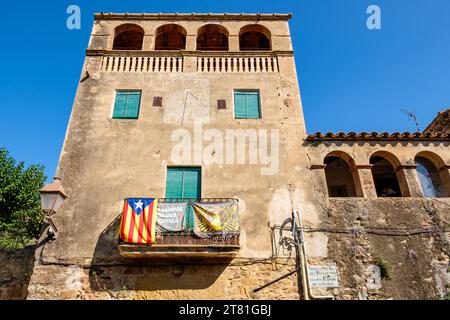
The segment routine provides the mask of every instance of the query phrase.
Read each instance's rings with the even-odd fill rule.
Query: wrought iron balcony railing
[[[240,237],[239,232],[226,232],[208,235],[207,237],[201,237],[197,236],[194,230],[194,215],[193,204],[201,205],[205,204],[209,205],[229,203],[233,202],[238,206],[238,199],[220,198],[196,199],[188,199],[158,198],[158,204],[169,203],[182,203],[187,204],[185,214],[183,230],[176,232],[164,231],[157,228],[155,242],[150,244],[141,244],[127,243],[119,239],[119,247],[121,255],[127,257],[164,256],[187,256],[192,257],[196,256],[205,257],[209,256],[218,257],[227,257],[234,256],[240,247],[239,241]]]

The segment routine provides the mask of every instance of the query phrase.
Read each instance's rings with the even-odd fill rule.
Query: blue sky
[[[216,0],[128,1],[96,0],[54,1],[10,1],[1,3],[3,15],[0,21],[1,51],[0,97],[2,114],[0,118],[0,146],[6,147],[16,159],[45,165],[47,175],[52,178],[57,164],[77,86],[95,12],[233,12],[294,13],[290,24],[308,133],[319,131],[415,131],[415,126],[400,110],[405,108],[416,111],[423,129],[439,111],[450,107],[450,0],[272,0]],[[366,28],[366,9],[371,4],[380,5],[382,12],[382,29],[373,31]],[[80,6],[82,15],[82,30],[66,29],[67,7],[73,4]]]

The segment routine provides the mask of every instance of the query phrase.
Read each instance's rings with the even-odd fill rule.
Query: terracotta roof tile
[[[439,132],[443,133],[450,134],[450,109],[448,109],[442,112],[439,112],[437,116],[424,131],[425,133],[436,132],[434,133]]]
[[[345,132],[334,133],[330,132],[326,133],[319,132],[310,135],[305,139],[308,141],[360,141],[368,140],[377,141],[450,141],[450,134],[428,132],[428,133],[415,132],[413,133],[407,132],[401,133],[397,132],[391,133],[384,132],[380,133],[374,132],[370,133],[362,132],[358,134],[354,132],[344,133]]]

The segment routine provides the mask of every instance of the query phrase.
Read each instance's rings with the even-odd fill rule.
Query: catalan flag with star
[[[119,231],[121,240],[127,243],[138,244],[149,244],[155,242],[156,219],[158,199],[134,198],[124,199],[124,204],[121,225]]]

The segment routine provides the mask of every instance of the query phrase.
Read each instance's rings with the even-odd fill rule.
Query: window
[[[132,24],[127,24],[119,26],[115,30],[115,35],[113,45],[113,50],[142,50],[144,35],[144,30],[140,26]]]
[[[174,24],[167,24],[169,25],[164,25],[158,28],[156,32],[155,50],[184,50],[186,47],[186,34],[187,36],[186,30],[182,27],[178,25]]]
[[[113,114],[113,119],[137,119],[139,115],[140,104],[141,96],[141,91],[117,91]]]
[[[201,199],[201,167],[171,167],[167,169],[166,191],[165,198],[184,199]],[[186,224],[188,225],[188,229],[192,229],[194,224],[194,220],[193,211],[191,206],[189,206],[189,211],[186,216]]]
[[[236,90],[234,93],[234,101],[235,119],[257,119],[261,118],[260,107],[260,103],[259,90]]]
[[[228,37],[229,33],[228,33],[227,29],[220,25],[212,24],[202,26],[198,31],[197,40],[197,50],[220,51],[228,51],[229,49]]]
[[[353,170],[347,161],[346,161],[338,155],[330,155],[325,158],[324,162],[326,165],[325,172],[329,195],[331,197],[357,197],[357,188],[355,182],[358,178],[357,172]],[[352,163],[354,167],[354,163],[352,162]]]
[[[424,157],[418,156],[414,159],[417,165],[417,172],[424,196],[429,198],[442,197],[446,196],[444,188],[439,172],[433,162]]]
[[[402,193],[400,187],[399,181],[396,174],[395,169],[391,163],[385,158],[381,156],[372,156],[369,163],[373,165],[372,169],[372,173],[378,197],[402,197]]]
[[[271,46],[270,39],[271,38],[270,31],[262,25],[252,24],[241,28],[239,36],[240,51],[259,50],[270,50]]]

